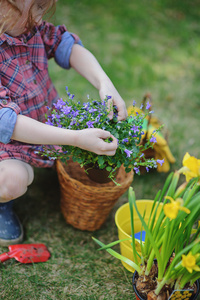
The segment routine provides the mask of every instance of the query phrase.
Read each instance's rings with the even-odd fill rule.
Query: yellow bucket
[[[130,211],[129,207],[129,203],[125,203],[127,204],[122,205],[117,211],[115,215],[115,222],[118,229],[118,236],[121,241],[121,239],[130,238],[131,236]],[[146,223],[147,223],[149,219],[152,206],[154,201],[152,200],[137,200],[136,203],[138,209],[141,215],[143,216],[145,211],[145,217],[144,219]],[[131,243],[131,239],[130,241],[124,241],[120,243],[120,250],[122,255],[131,260],[134,261]],[[136,234],[142,230],[142,225],[138,215],[134,207],[133,206],[134,216],[134,228]],[[122,262],[123,266],[128,270],[132,272],[136,271],[134,269],[124,262]],[[160,203],[159,207],[158,207],[156,219],[157,219],[159,215],[162,208],[163,203]],[[136,249],[141,255],[141,252],[140,243],[136,241]]]

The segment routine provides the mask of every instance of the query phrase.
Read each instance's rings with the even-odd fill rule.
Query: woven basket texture
[[[94,182],[90,179],[88,177],[83,168],[81,168],[79,164],[74,162],[71,160],[67,161],[67,165],[58,160],[57,160],[56,165],[61,194],[61,210],[67,223],[80,230],[94,231],[100,228],[106,220],[109,214],[119,197],[122,196],[132,183],[134,172],[126,173],[123,166],[120,167],[116,180],[121,186],[116,186],[113,182],[101,184]]]

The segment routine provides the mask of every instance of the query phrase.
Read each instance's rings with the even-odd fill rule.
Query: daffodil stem
[[[162,280],[162,281],[159,282],[159,280],[157,280],[157,288],[155,290],[155,294],[158,295],[165,284],[166,284],[167,280],[166,278],[165,280],[165,276]]]
[[[132,247],[134,260],[137,265],[138,263],[137,255],[136,251],[135,242],[135,238],[134,233],[135,235],[134,228],[134,212],[133,207],[135,200],[135,191],[134,193],[132,186],[131,188],[130,186],[128,195],[129,203],[130,212],[131,222],[131,227],[132,243]]]

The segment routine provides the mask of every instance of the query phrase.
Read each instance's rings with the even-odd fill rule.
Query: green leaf
[[[108,166],[107,168],[106,166],[106,170],[110,172],[111,170],[112,172],[112,167]]]
[[[115,241],[104,246],[98,249],[99,250],[104,250],[108,248],[110,248],[122,242],[126,241],[131,240],[131,236],[130,238],[127,238]]]
[[[131,242],[133,252],[133,256],[136,263],[138,263],[136,248],[135,243],[135,239],[134,222],[134,215],[133,206],[135,199],[135,194],[132,187],[129,187],[128,196],[129,203],[130,215],[131,228],[132,244]]]
[[[159,250],[155,241],[152,235],[152,231],[151,233],[147,225],[141,215],[137,207],[135,197],[131,197],[132,200],[135,208],[140,220],[141,220],[143,226],[145,231],[146,231],[146,235],[147,235],[150,241],[155,252],[159,268],[157,269],[159,269],[159,273],[161,272],[162,274],[162,261],[161,256],[159,252]]]
[[[116,258],[126,263],[138,272],[139,275],[141,272],[141,270],[139,266],[129,259],[125,257],[113,250],[109,248],[104,250],[108,251],[107,252]],[[105,244],[93,237],[92,238],[93,240],[102,247],[107,245],[105,245]]]
[[[98,158],[98,162],[99,166],[103,165],[104,163],[104,156],[100,156],[99,154]]]

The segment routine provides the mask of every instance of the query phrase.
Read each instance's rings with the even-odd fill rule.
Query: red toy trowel
[[[22,263],[31,263],[44,262],[48,260],[50,256],[50,253],[44,244],[18,244],[16,245],[11,245],[7,248],[9,248],[9,252],[6,252],[0,255],[0,262],[3,262],[9,259],[14,258],[18,261]]]

